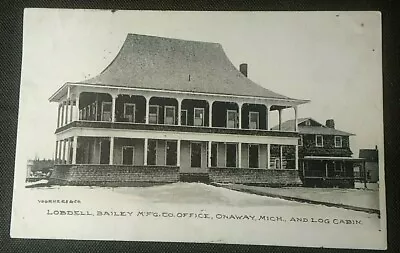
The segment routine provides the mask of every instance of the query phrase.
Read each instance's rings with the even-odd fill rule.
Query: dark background
[[[120,9],[165,10],[220,11],[359,11],[382,11],[383,46],[384,112],[385,147],[385,169],[388,227],[388,252],[400,252],[399,239],[399,187],[397,182],[400,178],[398,165],[399,149],[400,108],[399,83],[400,62],[399,23],[395,16],[399,16],[396,6],[396,0],[353,0],[349,1],[339,0],[319,0],[297,1],[291,0],[261,1],[237,1],[233,0],[217,1],[196,1],[192,0],[171,2],[167,1],[112,1],[108,2],[94,1],[65,1],[52,0],[38,1],[0,1],[0,90],[0,130],[1,135],[0,142],[0,218],[0,252],[154,252],[173,252],[188,251],[193,252],[216,251],[221,253],[244,252],[376,252],[372,251],[285,247],[212,244],[129,242],[101,241],[48,240],[18,239],[11,239],[9,235],[11,216],[13,182],[19,98],[20,73],[21,69],[22,53],[23,8],[71,8],[108,9],[112,11]]]

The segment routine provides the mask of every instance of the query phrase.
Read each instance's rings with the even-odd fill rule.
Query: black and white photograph
[[[382,80],[382,44],[381,13],[372,11],[250,12],[215,12],[58,9],[28,9],[24,10],[22,64],[11,230],[11,238],[18,238],[209,243],[363,249],[386,249],[386,222]]]

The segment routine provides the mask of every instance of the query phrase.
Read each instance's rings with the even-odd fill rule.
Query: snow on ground
[[[375,209],[379,209],[379,190],[363,189],[355,189],[333,188],[317,188],[295,187],[274,188],[268,187],[247,186],[243,185],[231,185],[230,187],[241,189],[251,189],[263,192],[290,197],[294,197],[337,204],[341,204],[359,207]]]
[[[234,191],[223,188],[197,183],[180,183],[148,187],[98,187],[58,186],[31,188],[26,188],[20,200],[21,207],[13,209],[12,235],[16,237],[41,238],[58,238],[100,240],[122,240],[206,242],[252,244],[325,247],[347,247],[382,248],[384,235],[380,228],[380,220],[377,215],[338,208],[300,203]],[[55,215],[54,213],[61,210],[66,211],[80,211],[92,214],[87,216],[69,216]],[[39,203],[44,200],[61,200],[79,200],[79,203],[67,204]],[[361,221],[359,225],[334,224],[341,220]],[[193,216],[182,217],[182,213],[207,214],[207,219]],[[126,213],[124,217],[114,215],[121,212]],[[305,232],[308,236],[298,236]]]

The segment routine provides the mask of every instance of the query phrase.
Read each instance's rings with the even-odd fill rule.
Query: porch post
[[[238,116],[238,122],[239,120],[238,125],[238,129],[241,129],[242,127],[242,108],[243,102],[239,102],[237,103],[238,105],[238,113],[239,111]]]
[[[54,160],[55,158],[55,164],[58,164],[57,160],[58,162],[58,143],[60,142],[56,141],[55,154]]]
[[[148,149],[148,138],[145,138],[144,141],[144,165],[147,165]]]
[[[58,156],[58,164],[61,164],[62,154],[62,144],[63,140],[59,140],[58,154],[57,158]]]
[[[73,120],[73,109],[74,101],[72,100],[70,100],[70,115],[69,119],[70,117],[70,122],[74,121]]]
[[[299,164],[298,153],[298,145],[295,145],[295,170],[299,170],[299,166],[298,162]]]
[[[278,120],[279,118],[279,131],[283,130],[282,129],[281,127],[282,123],[282,109],[279,109],[278,111],[279,115]]]
[[[62,159],[62,163],[65,164],[66,163],[65,159],[66,151],[66,139],[63,140],[63,144]]]
[[[266,130],[270,130],[270,119],[269,121],[270,117],[270,107],[268,104],[266,107]]]
[[[61,127],[60,126],[60,116],[61,104],[59,104],[58,107],[57,123],[57,128]]]
[[[69,106],[69,101],[68,99],[65,103],[65,125],[69,123],[68,120],[68,116],[69,116],[68,112]]]
[[[180,164],[180,153],[181,141],[179,138],[177,141],[177,165],[179,168]]]
[[[146,107],[145,122],[147,124],[149,124],[149,108],[150,104],[149,104],[151,97],[149,96],[144,98],[146,99]],[[145,159],[146,163],[145,165],[147,165],[147,159]]]
[[[69,158],[70,156],[69,157],[70,147],[70,138],[67,138],[66,141],[67,141],[66,144],[66,152],[65,150],[66,156],[66,164],[70,164]]]
[[[116,103],[116,99],[118,95],[114,95],[113,93],[112,98],[112,122],[115,122],[115,117],[116,107],[115,109]]]
[[[238,145],[238,166],[236,167],[241,168],[242,164],[242,143],[239,142]]]
[[[325,177],[328,177],[328,163],[326,160],[325,165]]]
[[[76,100],[75,104],[76,108],[76,119],[78,122],[80,118],[79,117],[79,107],[80,93],[77,93],[76,96]]]
[[[270,169],[270,145],[272,144],[267,144],[267,169]]]
[[[76,164],[77,152],[78,137],[75,135],[73,138],[73,151],[72,160],[72,164]]]
[[[280,169],[283,169],[283,145],[280,145]]]
[[[212,127],[212,110],[213,112],[212,108],[214,101],[212,100],[210,100],[208,101],[209,105],[209,127]]]
[[[294,124],[295,124],[294,127],[294,131],[297,132],[298,130],[298,107],[296,106],[292,107],[294,108],[295,117]]]
[[[109,160],[109,164],[112,165],[113,165],[114,151],[114,137],[110,137],[110,145]]]
[[[208,166],[210,169],[211,165],[211,159],[212,151],[211,153],[212,145],[212,141],[208,141],[208,155],[207,153],[208,157]]]
[[[64,118],[65,114],[64,110],[65,106],[64,107],[65,102],[63,101],[61,104],[61,119],[60,126],[63,126],[64,124]]]
[[[177,117],[178,121],[177,122],[178,124],[176,125],[180,126],[181,124],[181,111],[182,99],[180,98],[177,99],[178,104],[178,108]]]

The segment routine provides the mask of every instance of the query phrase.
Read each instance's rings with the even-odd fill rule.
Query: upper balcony
[[[255,101],[236,100],[208,98],[200,99],[192,99],[177,95],[168,97],[164,96],[135,95],[127,93],[104,93],[83,91],[76,93],[75,99],[68,99],[60,104],[58,112],[58,121],[56,134],[73,127],[117,129],[149,130],[191,132],[228,134],[293,137],[298,137],[297,125],[294,126],[295,131],[270,130],[271,113],[277,112],[278,122],[282,122],[282,111],[287,108],[293,109],[295,120],[297,116],[297,106],[292,107],[280,105],[261,103]]]

